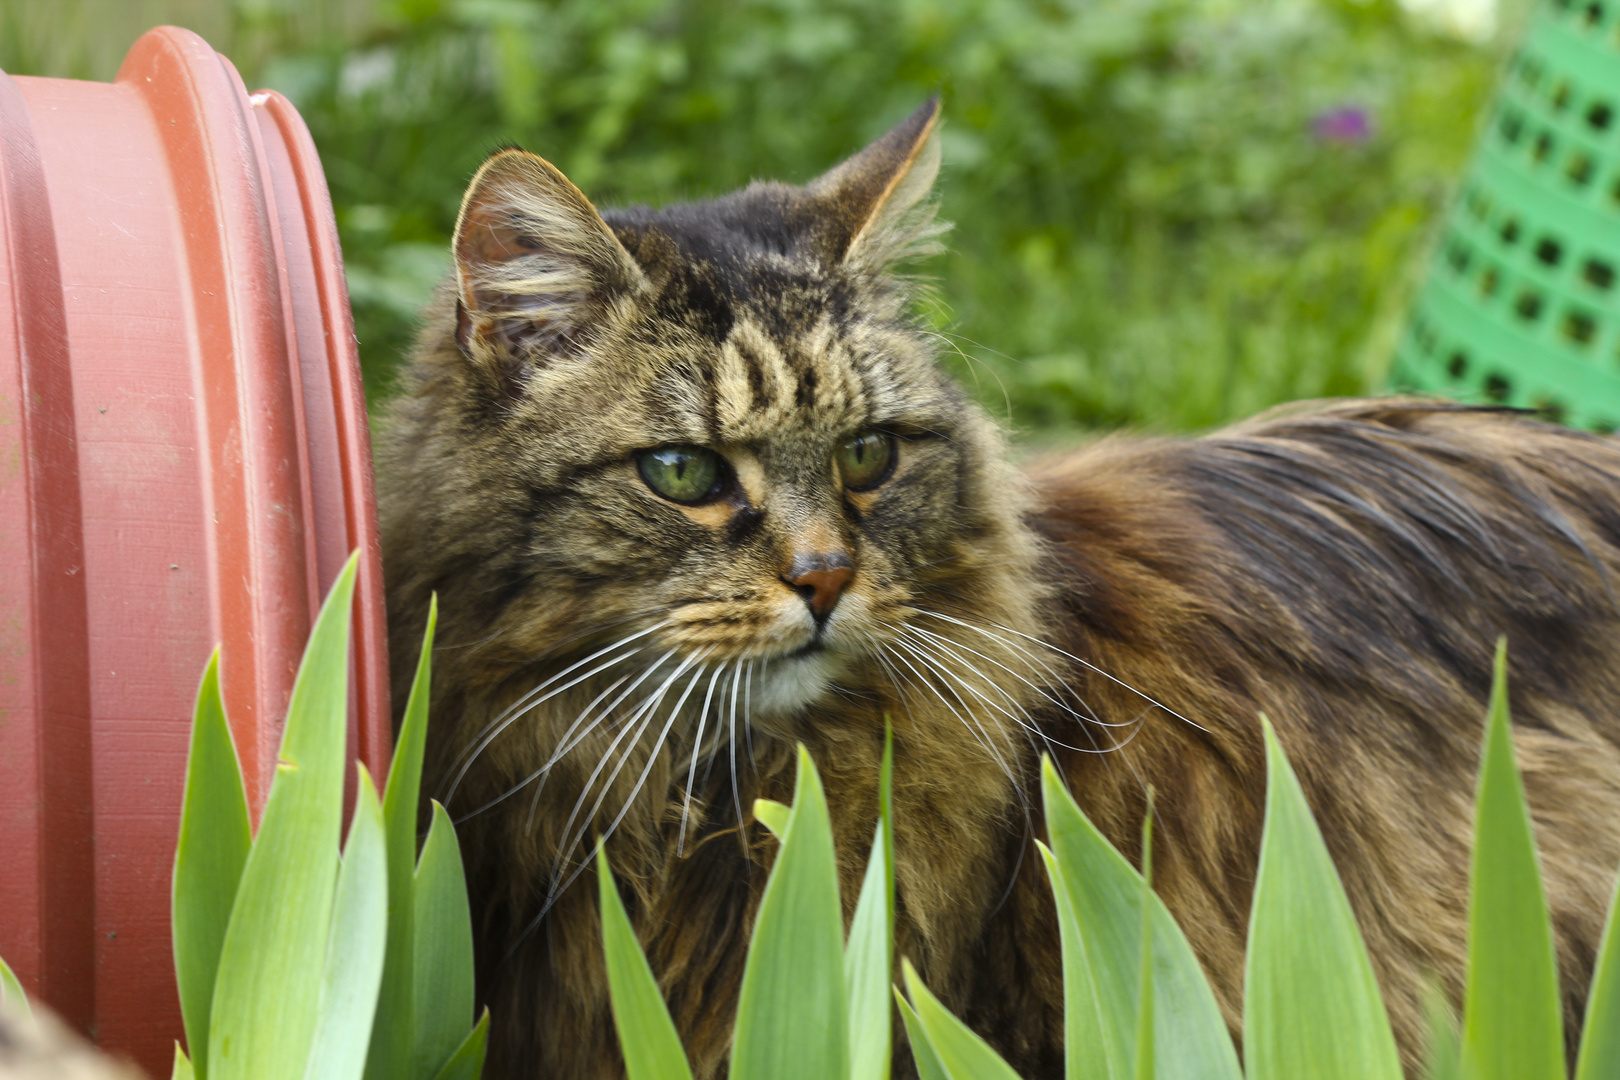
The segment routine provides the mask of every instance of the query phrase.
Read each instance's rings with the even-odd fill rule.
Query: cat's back
[[[1050,640],[1073,658],[1061,674],[1101,723],[1070,731],[1060,762],[1084,808],[1128,851],[1141,813],[1141,776],[1158,786],[1164,854],[1155,840],[1155,880],[1200,953],[1234,1028],[1239,1018],[1243,945],[1265,784],[1258,715],[1270,716],[1299,773],[1357,911],[1409,1062],[1421,1040],[1421,986],[1433,971],[1456,993],[1463,975],[1473,782],[1495,641],[1508,638],[1514,725],[1558,933],[1571,1030],[1577,1023],[1620,852],[1620,441],[1542,423],[1521,414],[1410,398],[1292,406],[1198,439],[1112,439],[1028,467],[1037,505],[1031,522],[1047,546]]]

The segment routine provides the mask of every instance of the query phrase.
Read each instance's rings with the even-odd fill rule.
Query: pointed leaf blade
[[[734,1080],[823,1080],[848,1074],[848,1039],[844,982],[842,912],[829,815],[820,781],[807,752],[800,748],[795,799],[778,856],[764,891],[742,978],[730,1073]]]
[[[175,1055],[171,1075],[171,1080],[194,1080],[195,1073],[192,1063],[178,1042],[175,1045]]]
[[[321,976],[332,916],[340,839],[348,693],[350,619],[357,560],[352,556],[337,578],[316,621],[292,692],[277,768],[256,839],[246,861],[221,950],[209,1026],[206,1073],[215,1080],[296,1080],[303,1075],[317,1023]]]
[[[1400,1060],[1372,966],[1342,884],[1295,775],[1269,721],[1262,717],[1268,768],[1265,823],[1251,916],[1245,988],[1244,1057],[1252,1080],[1403,1080]]]
[[[892,786],[892,735],[887,734],[880,776],[880,814],[845,952],[845,982],[852,1080],[888,1080],[891,1064],[892,1016],[889,1004],[892,980],[893,859],[890,845]]]
[[[596,858],[604,950],[612,1009],[629,1080],[691,1080],[691,1074],[679,1036],[656,981],[627,916],[603,848],[599,844]]]
[[[1045,844],[1035,841],[1049,875],[1059,922],[1062,957],[1065,1021],[1065,1080],[1117,1080],[1121,1074],[1109,1058],[1101,1030],[1095,989],[1084,952],[1083,940],[1068,888],[1062,881],[1062,873],[1055,856]]]
[[[393,1080],[410,1072],[414,1039],[414,880],[417,856],[419,793],[430,699],[432,650],[436,627],[437,595],[431,597],[428,616],[417,665],[389,771],[382,807],[386,831],[388,888],[388,926],[384,970],[366,1066],[366,1080]]]
[[[414,940],[415,1060],[412,1075],[429,1080],[440,1070],[464,1040],[474,1015],[474,981],[471,921],[463,867],[453,824],[441,804],[432,802],[432,821],[414,880]]]
[[[1552,935],[1529,814],[1515,761],[1508,714],[1505,639],[1498,644],[1476,808],[1476,835],[1471,871],[1468,969],[1463,1042],[1464,1069],[1475,1080],[1561,1080],[1566,1074],[1558,977]]]
[[[242,775],[224,710],[219,681],[219,657],[217,648],[206,666],[196,700],[188,757],[180,828],[172,882],[171,918],[175,971],[187,1044],[197,1062],[206,1066],[209,1020],[219,959],[241,875],[252,843],[251,826]]]
[[[357,764],[358,784],[354,814],[336,885],[333,916],[323,976],[318,1023],[305,1073],[306,1080],[357,1080],[363,1075],[383,968],[387,936],[387,858],[384,819],[375,786],[363,764]]]
[[[779,802],[768,799],[756,799],[754,805],[755,818],[767,827],[779,841],[785,833],[791,808]]]
[[[903,965],[904,980],[916,1017],[929,1045],[951,1080],[1018,1080],[1017,1073],[982,1039],[940,1003],[927,988],[910,963],[906,961]]]
[[[1613,1080],[1620,1077],[1620,877],[1617,877],[1615,894],[1611,902],[1584,1018],[1582,1041],[1578,1057],[1576,1080]]]
[[[895,986],[893,993],[894,999],[902,1017],[920,1080],[950,1080],[950,1076],[929,1042],[915,1011]]]
[[[1135,1074],[1136,1019],[1139,995],[1141,877],[1082,813],[1048,758],[1042,768],[1043,795],[1052,848],[1078,924],[1098,1006],[1098,1027],[1110,1059],[1123,1071],[1111,1075],[1126,1077]],[[1162,1080],[1242,1080],[1236,1053],[1212,991],[1187,940],[1158,896],[1149,893],[1153,924],[1156,1074]]]
[[[487,1008],[481,1015],[477,1024],[435,1077],[434,1080],[479,1080],[486,1054],[489,1016]]]

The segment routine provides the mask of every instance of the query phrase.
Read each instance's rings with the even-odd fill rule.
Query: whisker
[[[1208,735],[1213,735],[1212,732],[1094,664],[1036,637],[1011,628],[992,623],[995,628],[1038,644],[1079,664],[1132,693],[1181,721]],[[988,634],[984,629],[936,612],[928,611],[933,616]]]
[[[942,645],[968,652],[1002,669],[1046,700],[1067,713],[1081,723],[1096,723],[1104,727],[1125,727],[1129,724],[1113,724],[1102,721],[1094,715],[1089,716],[1083,715],[1051,694],[1046,689],[1031,681],[992,657],[954,640],[919,627],[907,625],[902,627],[902,631],[922,635]],[[1059,684],[1072,694],[1074,690],[1058,679]],[[1048,674],[1056,675],[1048,669]]]
[[[627,735],[634,731],[637,720],[655,710],[668,688],[698,659],[694,656],[685,658],[659,687],[642,702],[603,753],[597,765],[583,786],[581,794],[561,831],[563,837],[569,836],[580,811],[602,771],[606,768],[610,757]],[[603,797],[624,763],[621,759],[620,765],[605,783]],[[600,797],[589,815],[593,818],[602,801]],[[566,858],[571,847],[559,852],[559,858]],[[529,826],[534,822],[531,815]]]
[[[603,655],[660,628],[660,623],[614,643],[570,665],[528,691],[489,723],[452,764],[459,766],[443,801],[448,804],[471,765],[482,752],[524,712],[540,704],[559,693],[645,650],[646,646],[640,646],[605,663],[534,700],[545,688],[571,672]]]
[[[938,645],[931,650],[923,649],[941,663],[942,670],[950,670],[948,663],[959,664],[988,685],[1022,713],[1022,717],[1016,715],[987,698],[969,683],[957,676],[963,687],[1021,727],[1029,734],[1042,740],[1049,750],[1053,745],[1080,752],[1088,752],[1083,748],[1075,747],[1047,733],[1033,723],[1033,719],[1020,703],[1003,689],[996,685],[968,662],[944,652]],[[948,644],[955,644],[946,639],[940,639]]]
[[[707,713],[717,682],[726,669],[727,664],[723,663],[717,666],[706,691],[704,701],[699,713],[697,732],[693,740],[689,773],[683,806],[681,824],[678,836],[677,857],[682,857],[684,850],[684,838],[687,826],[694,780],[702,744],[702,740]]]
[[[454,824],[458,825],[492,808],[518,792],[538,778],[544,777],[560,758],[561,754],[566,752],[566,748],[561,752],[555,753],[548,760],[517,784],[502,794],[471,811],[452,820]],[[590,710],[606,696],[631,677],[627,674],[617,679],[599,694],[586,708],[581,718],[589,714]],[[600,719],[581,734],[583,738],[600,723]],[[536,799],[539,793],[537,788]]]
[[[960,712],[941,694],[936,691],[935,695],[962,723],[967,730],[1016,786],[1016,778],[998,751],[990,744],[988,732],[975,719],[971,722]],[[893,657],[917,675],[920,687],[931,688],[920,672],[903,656],[896,653]],[[972,711],[948,683],[944,683],[946,687],[970,715]],[[897,640],[893,644],[908,648],[904,643]],[[979,734],[973,734],[976,727]]]
[[[658,761],[660,753],[683,707],[700,679],[705,667],[701,664],[689,679],[685,689],[677,700],[648,755],[646,763],[618,813],[602,835],[603,843],[610,838],[631,810],[636,799]],[[564,850],[569,853],[582,843],[590,822],[605,797],[618,770],[605,783],[597,804],[582,824],[579,833]],[[586,857],[553,893],[558,894],[566,890],[591,861]],[[621,757],[620,769],[628,760],[632,742]],[[705,658],[713,653],[714,646],[701,655]]]

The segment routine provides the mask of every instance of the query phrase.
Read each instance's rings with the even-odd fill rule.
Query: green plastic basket
[[[1508,69],[1458,198],[1448,214],[1427,276],[1399,345],[1391,375],[1392,387],[1540,409],[1564,423],[1606,431],[1620,427],[1620,0],[1551,0],[1538,6],[1526,37]]]

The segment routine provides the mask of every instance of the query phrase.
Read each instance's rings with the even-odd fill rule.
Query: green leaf
[[[20,1014],[27,1022],[32,1023],[32,1010],[27,996],[13,970],[0,957],[0,1004]]]
[[[1542,888],[1532,827],[1515,761],[1509,725],[1505,639],[1498,644],[1477,799],[1475,841],[1471,871],[1468,969],[1463,1042],[1464,1067],[1473,1080],[1562,1080],[1566,1075],[1559,986],[1550,921]]]
[[[755,818],[763,824],[780,840],[785,833],[791,808],[777,801],[766,799],[756,799],[754,805]]]
[[[1154,810],[1154,788],[1149,785],[1141,839],[1142,889],[1140,927],[1139,999],[1136,1028],[1136,1080],[1155,1080],[1155,1067],[1152,908],[1152,829]]]
[[[382,811],[373,781],[363,764],[356,763],[359,780],[353,818],[337,881],[333,917],[324,970],[318,1022],[305,1075],[306,1080],[358,1080],[363,1075],[382,973],[387,937],[387,855]]]
[[[985,1041],[945,1008],[930,992],[907,959],[903,964],[904,981],[920,1027],[939,1062],[951,1080],[1018,1080],[1017,1074]]]
[[[893,1024],[889,1003],[892,980],[893,871],[892,842],[892,732],[887,730],[880,776],[879,819],[845,952],[845,981],[852,1080],[888,1080],[891,1068]]]
[[[1613,1080],[1620,1077],[1620,878],[1617,878],[1615,895],[1611,902],[1588,999],[1575,1080]]]
[[[441,804],[432,802],[432,821],[414,881],[414,955],[415,1047],[413,1075],[424,1080],[434,1077],[458,1048],[472,1023],[474,1008],[474,982],[471,923],[463,867],[453,825]]]
[[[1265,824],[1251,912],[1245,985],[1244,1056],[1250,1080],[1403,1080],[1399,1056],[1370,961],[1339,877],[1296,777],[1268,720],[1262,716],[1268,771]]]
[[[180,1044],[176,1041],[175,1048],[175,1054],[171,1076],[171,1080],[194,1080],[195,1075],[192,1063],[186,1055]]]
[[[1110,1062],[1101,1032],[1095,989],[1085,955],[1083,939],[1068,888],[1062,880],[1062,871],[1055,856],[1045,844],[1037,840],[1036,844],[1048,871],[1059,921],[1063,974],[1065,1023],[1065,1080],[1110,1080],[1120,1075],[1117,1068]]]
[[[597,846],[597,868],[604,949],[612,1009],[629,1080],[690,1080],[692,1075],[676,1029],[623,906],[603,846]]]
[[[842,910],[830,822],[821,783],[807,752],[800,746],[795,799],[777,858],[762,898],[741,984],[730,1075],[735,1080],[821,1080],[846,1075],[848,1068],[847,1015],[845,1005]]]
[[[1122,1079],[1135,1076],[1137,1015],[1139,1002],[1142,878],[1081,812],[1048,758],[1042,768],[1043,793],[1051,845],[1075,917],[1097,1004],[1098,1032],[1111,1065],[1110,1076]],[[1148,891],[1153,929],[1155,1069],[1160,1080],[1242,1080],[1235,1049],[1208,983],[1189,944],[1158,896]]]
[[[175,972],[186,1036],[199,1075],[206,1075],[209,1021],[220,955],[239,883],[253,841],[242,775],[224,710],[219,683],[219,657],[217,648],[206,666],[196,698],[172,887],[171,917]]]
[[[473,1029],[440,1071],[435,1075],[434,1080],[479,1080],[484,1061],[487,1042],[489,1015],[487,1007]]]
[[[1456,1016],[1444,991],[1438,984],[1432,982],[1425,988],[1424,1005],[1426,1024],[1426,1039],[1424,1049],[1424,1065],[1420,1073],[1424,1080],[1462,1080],[1461,1045]]]
[[[382,806],[386,832],[388,891],[388,926],[384,970],[366,1066],[366,1080],[389,1080],[410,1075],[414,1042],[414,881],[417,853],[419,794],[430,697],[432,649],[436,630],[437,598],[432,596],[418,662],[392,759]]]
[[[347,729],[350,619],[357,560],[352,556],[340,573],[316,621],[293,688],[277,768],[256,839],[246,861],[222,947],[209,1026],[206,1072],[214,1080],[297,1080],[303,1076],[317,1023],[322,972],[332,918],[341,828],[345,741]]]
[[[899,988],[894,987],[893,995],[905,1026],[920,1080],[950,1080],[950,1076],[929,1042],[915,1011],[900,993]]]

